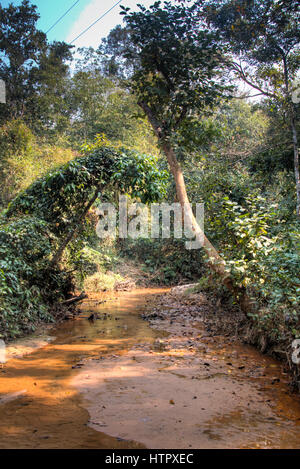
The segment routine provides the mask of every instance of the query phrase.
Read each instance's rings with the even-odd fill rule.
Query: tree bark
[[[83,211],[76,221],[76,225],[71,230],[66,237],[62,242],[59,247],[57,251],[54,255],[51,261],[50,266],[52,267],[58,263],[60,262],[62,256],[65,249],[74,236],[77,232],[80,226],[93,204],[96,200],[98,196],[99,190],[100,192],[100,187],[97,187],[95,192],[93,196],[89,202],[86,205]]]
[[[300,217],[300,186],[299,163],[299,157],[298,140],[296,126],[296,116],[295,107],[290,97],[289,73],[286,55],[282,52],[284,74],[285,84],[285,89],[288,112],[291,124],[292,138],[293,142],[294,162],[294,171],[296,187],[296,213],[297,217]]]
[[[209,259],[209,265],[213,271],[217,273],[221,278],[224,285],[230,290],[236,292],[236,290],[234,286],[230,275],[226,270],[226,264],[224,260],[200,228],[194,215],[192,209],[187,193],[183,173],[181,167],[178,162],[175,154],[170,145],[166,142],[161,142],[163,150],[167,158],[170,169],[175,181],[177,195],[179,202],[184,210],[187,217],[187,220],[191,226],[196,240],[203,243],[203,248]]]
[[[79,296],[75,297],[72,298],[64,301],[63,304],[66,305],[70,305],[81,301],[89,297],[88,296],[88,295],[84,293],[81,293]]]
[[[294,169],[296,188],[296,213],[297,217],[300,217],[300,183],[299,162],[299,156],[298,141],[296,128],[295,115],[294,106],[292,106],[291,115],[291,126],[293,138],[294,161]]]
[[[241,308],[246,313],[252,311],[252,302],[246,293],[244,288],[238,287],[234,284],[232,277],[226,269],[226,261],[221,257],[216,249],[205,235],[198,224],[193,212],[187,193],[183,173],[180,164],[178,163],[176,155],[168,140],[163,134],[162,127],[147,104],[143,102],[138,102],[139,106],[144,110],[152,127],[167,158],[168,164],[175,181],[177,197],[182,208],[187,216],[189,222],[195,235],[195,240],[202,242],[203,248],[209,259],[208,265],[214,272],[218,274],[225,287],[238,297]]]
[[[279,50],[282,57],[284,76],[285,94],[288,110],[289,117],[291,124],[294,158],[294,171],[296,187],[296,213],[297,217],[300,217],[300,182],[299,159],[299,153],[297,132],[296,128],[295,107],[290,98],[289,73],[287,61],[287,55],[280,47]],[[255,89],[260,91],[264,95],[268,97],[277,99],[276,94],[268,92],[249,80],[248,80],[246,75],[241,65],[234,62],[230,62],[232,68],[238,73],[239,77],[249,85]]]

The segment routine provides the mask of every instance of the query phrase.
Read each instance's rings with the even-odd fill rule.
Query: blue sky
[[[116,3],[118,0],[79,0],[78,4],[49,32],[48,37],[49,41],[58,40],[70,42],[87,27]],[[78,47],[86,47],[90,46],[95,47],[99,45],[101,38],[105,37],[113,27],[122,22],[122,18],[119,14],[120,10],[119,6],[117,6],[77,41],[73,44]],[[38,7],[38,11],[41,17],[38,23],[38,28],[45,32],[54,24],[57,19],[61,16],[74,4],[76,0],[35,0],[30,2]],[[128,0],[124,0],[120,3],[133,9],[137,9],[138,3],[148,6],[154,3],[154,0],[144,0],[138,1]],[[6,7],[11,3],[18,5],[22,3],[22,0],[0,0],[1,7]]]
[[[69,43],[86,28],[115,4],[118,0],[80,0],[75,6],[48,34],[49,41],[65,41]],[[122,23],[122,18],[120,15],[120,8],[118,5],[84,35],[73,44],[77,47],[87,47],[91,46],[97,48],[102,38],[107,36],[111,29],[117,25]],[[74,4],[76,0],[34,0],[30,2],[37,6],[40,17],[38,24],[38,28],[45,32]],[[137,10],[137,4],[139,3],[148,7],[153,4],[156,0],[142,0],[138,1],[130,0],[122,0],[121,4],[132,9]],[[23,0],[0,0],[0,5],[5,8],[11,3],[18,6]],[[249,87],[243,83],[240,87],[242,92],[249,91]]]

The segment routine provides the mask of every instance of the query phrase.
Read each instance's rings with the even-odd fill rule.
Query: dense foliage
[[[86,220],[80,219],[95,196],[102,201],[116,201],[120,193],[127,193],[133,201],[150,202],[160,200],[171,203],[178,200],[174,181],[169,177],[161,151],[163,147],[172,149],[183,171],[190,202],[205,202],[205,232],[224,259],[236,284],[245,290],[256,306],[250,318],[257,328],[275,341],[300,336],[299,313],[300,285],[299,218],[296,211],[297,147],[299,104],[290,100],[299,70],[299,24],[296,18],[298,7],[295,1],[234,1],[157,2],[148,9],[142,7],[135,12],[122,8],[125,25],[116,27],[96,50],[89,48],[77,51],[71,68],[71,48],[63,43],[49,43],[45,35],[36,26],[38,15],[35,7],[24,0],[20,6],[0,7],[0,77],[7,82],[7,105],[0,104],[0,181],[2,189],[0,204],[2,212],[0,222],[0,332],[4,338],[32,330],[39,320],[53,321],[52,307],[72,291],[75,277],[81,286],[85,276],[94,275],[93,281],[103,281],[122,257],[134,259],[160,284],[190,281],[207,274],[205,257],[202,251],[186,251],[183,240],[142,239],[118,240],[108,247],[101,245],[95,234],[96,214],[90,210]],[[60,264],[52,262],[66,239],[67,243]],[[253,93],[259,95],[254,101],[246,101],[245,96]],[[241,92],[241,81],[247,84],[247,93]]]
[[[292,97],[298,86],[296,80],[299,71],[300,59],[299,42],[300,38],[299,17],[300,8],[298,2],[293,0],[267,0],[263,2],[256,0],[246,1],[242,0],[212,1],[208,0],[204,2],[197,2],[200,6],[200,15],[204,17],[210,26],[217,31],[223,42],[229,45],[233,55],[227,60],[228,69],[236,76],[243,81],[257,93],[269,97],[290,124],[290,141],[293,146],[293,159],[296,188],[296,213],[300,218],[300,181],[299,158],[299,145],[296,125],[298,110],[295,101]]]
[[[12,201],[0,219],[1,255],[0,266],[1,280],[0,333],[5,336],[14,336],[27,329],[32,330],[37,319],[52,319],[48,311],[49,307],[69,293],[72,287],[71,277],[67,272],[68,258],[64,270],[52,264],[51,259],[60,245],[62,239],[80,223],[80,216],[88,200],[96,191],[101,201],[109,200],[116,191],[126,192],[146,202],[159,200],[164,193],[166,174],[156,168],[156,158],[143,155],[124,149],[94,145],[85,155],[74,160],[55,170],[50,171],[46,176],[36,181]],[[77,251],[83,247],[80,238],[76,250],[76,240],[72,247],[69,264],[73,262]]]

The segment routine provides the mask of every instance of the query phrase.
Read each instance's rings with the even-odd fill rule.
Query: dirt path
[[[12,358],[0,372],[0,448],[137,448],[145,446],[151,448],[300,448],[300,401],[294,396],[289,395],[285,377],[278,363],[260,354],[250,347],[238,346],[223,337],[209,338],[203,327],[201,320],[201,305],[180,310],[180,305],[168,297],[150,319],[151,326],[139,316],[145,309],[145,303],[162,290],[146,289],[120,293],[111,298],[104,296],[94,297],[83,305],[81,315],[74,321],[68,321],[55,329],[52,342],[43,344],[43,348],[21,358]],[[98,313],[99,319],[93,322],[86,319],[93,312]]]

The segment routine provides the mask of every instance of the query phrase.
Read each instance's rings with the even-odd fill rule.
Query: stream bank
[[[211,285],[207,288],[203,288],[198,284],[192,284],[172,287],[170,294],[173,301],[177,302],[179,308],[184,309],[192,305],[195,306],[198,311],[206,331],[211,337],[222,336],[229,338],[231,342],[237,342],[253,346],[263,354],[267,354],[279,361],[283,372],[289,375],[289,385],[292,392],[300,395],[300,364],[297,365],[292,358],[293,352],[296,357],[300,357],[300,349],[293,349],[292,345],[295,337],[287,325],[277,324],[277,334],[272,328],[270,324],[262,325],[257,319],[245,314],[229,293]],[[167,301],[167,298],[162,297],[158,299],[157,306]]]

